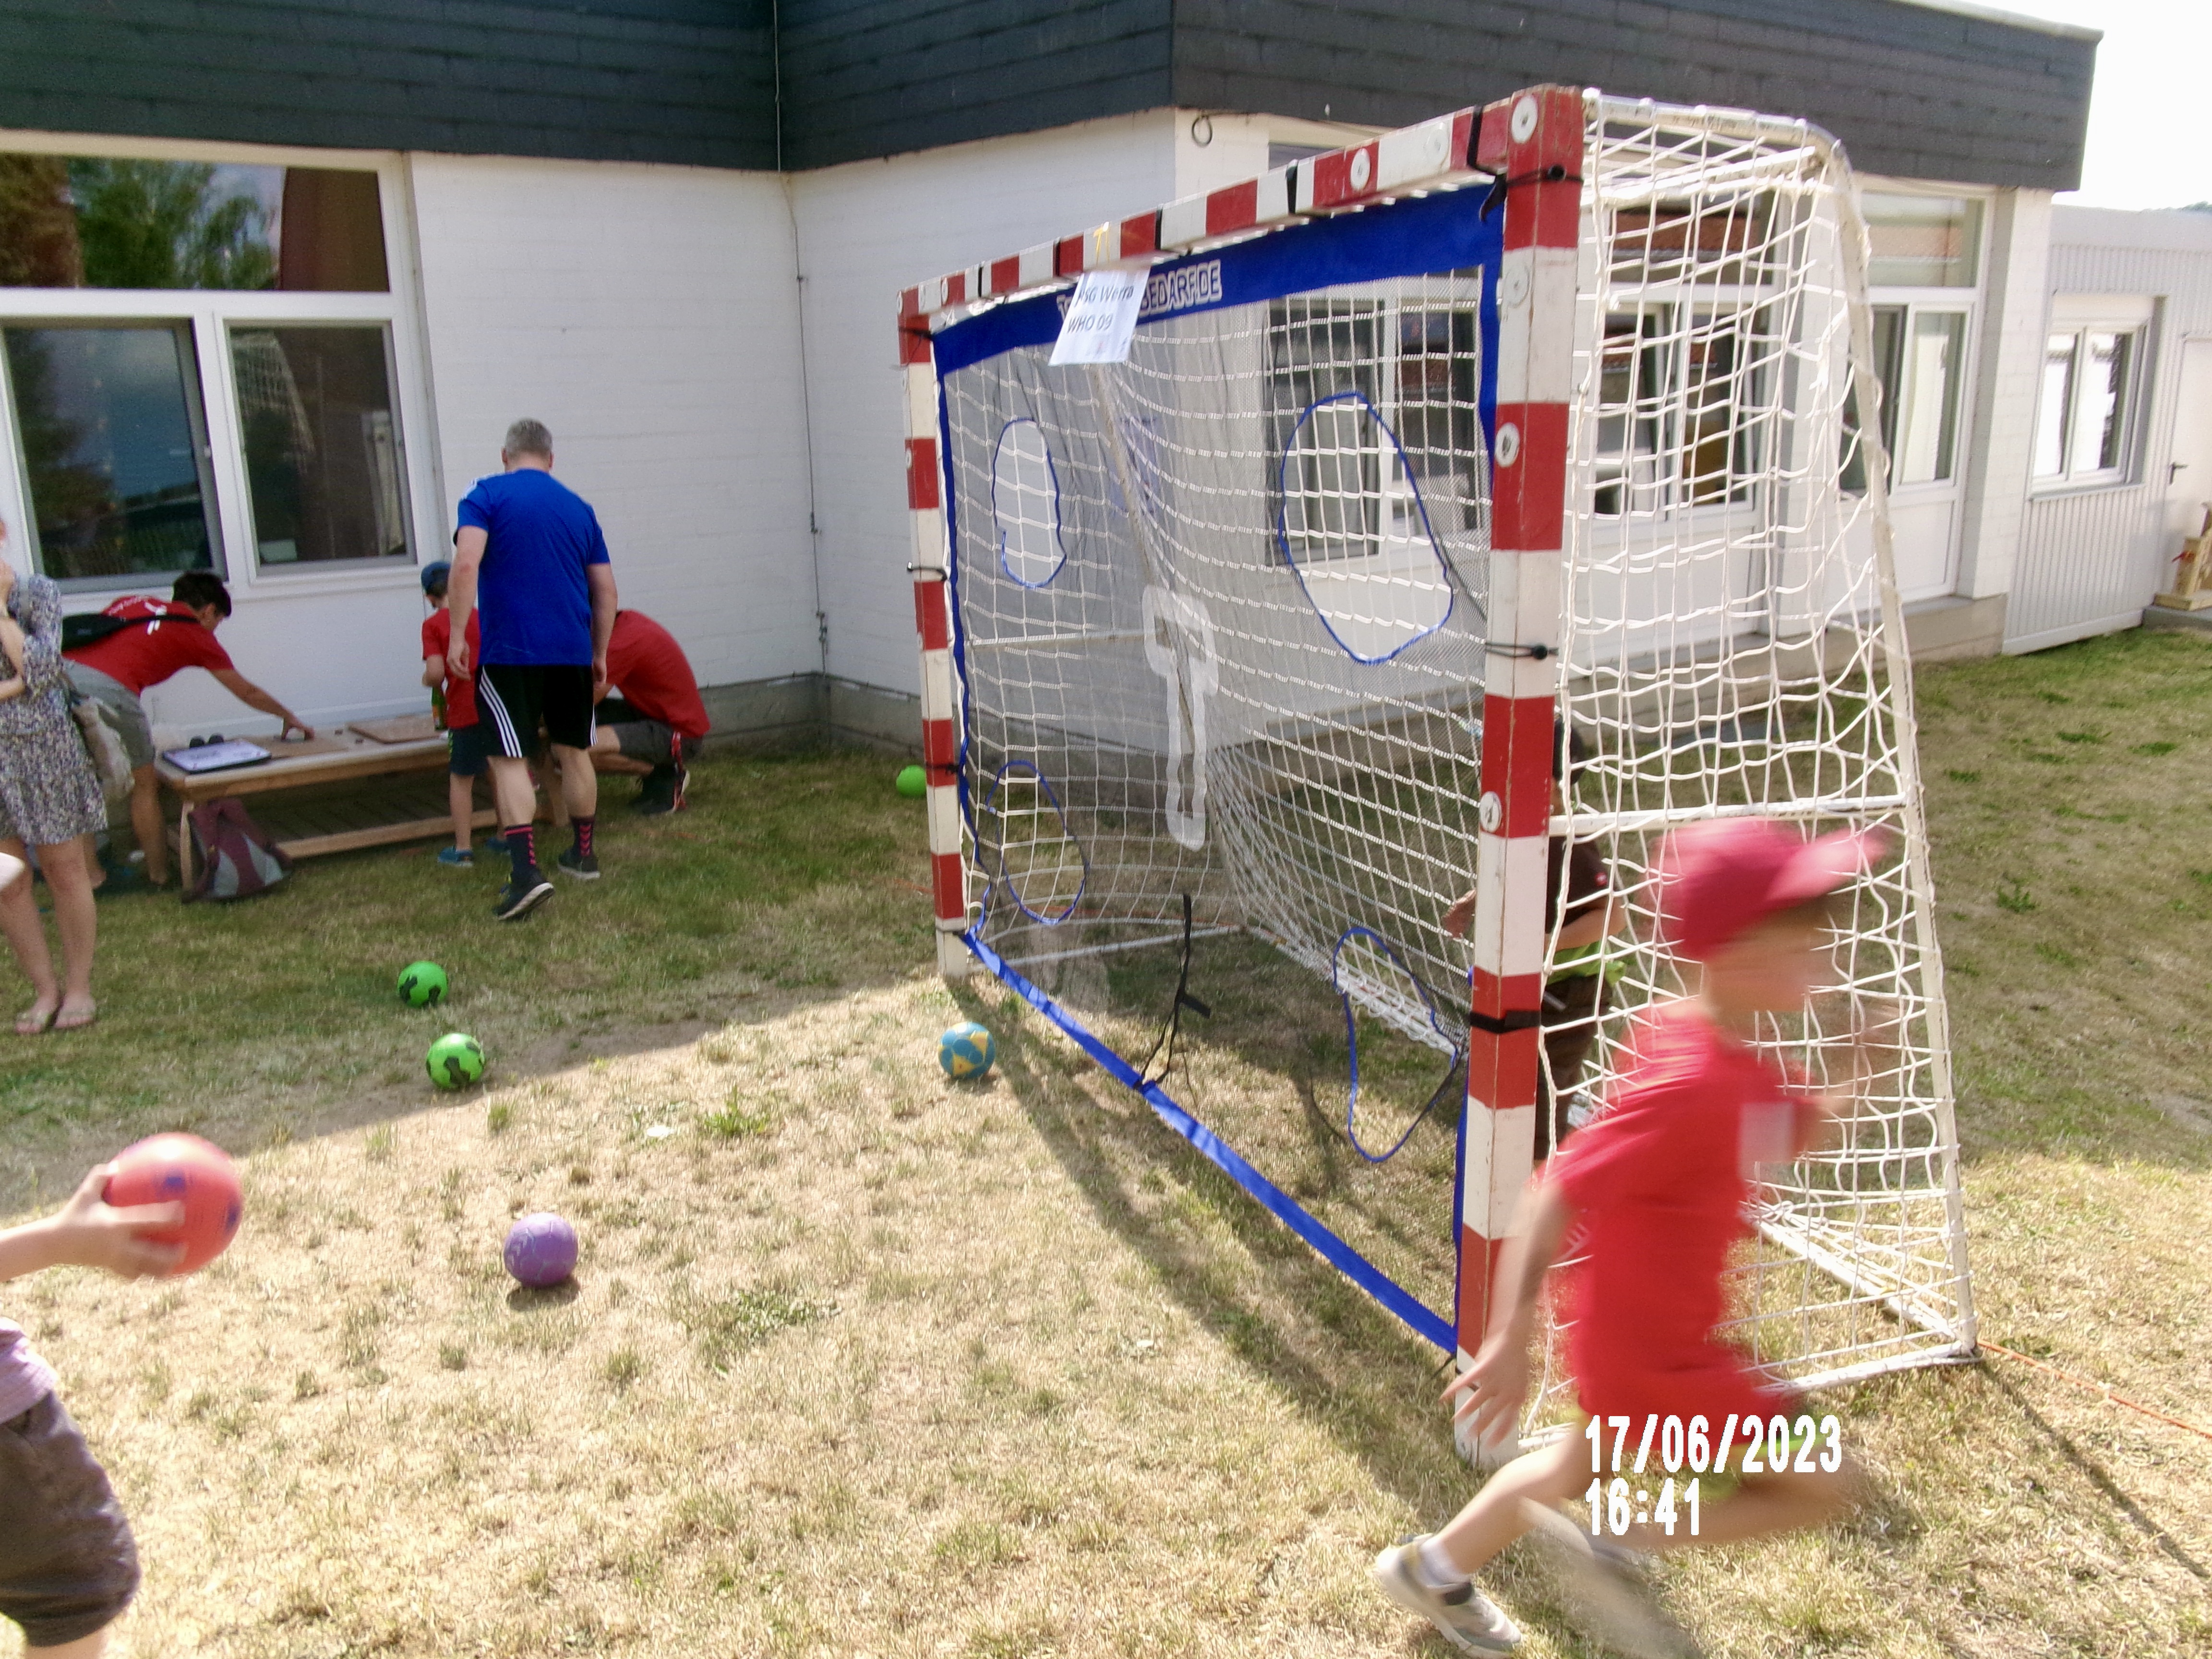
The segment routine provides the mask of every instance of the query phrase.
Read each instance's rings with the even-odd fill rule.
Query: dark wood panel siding
[[[450,0],[0,0],[0,126],[214,140],[774,167],[777,162],[774,46],[769,0],[598,0],[556,7]]]
[[[1040,129],[1164,106],[1170,101],[1171,0],[782,0],[780,12],[787,164],[804,168]]]
[[[490,0],[0,0],[0,126],[269,143],[807,168],[1174,105],[1397,125],[1544,80],[1596,84],[1618,93],[1801,113],[1838,134],[1862,169],[1906,176],[2067,188],[2077,181],[2095,46],[2086,39],[1894,0],[1560,0],[1537,6],[1481,0],[590,0],[552,9]],[[781,27],[782,143],[778,147],[777,26]]]
[[[1702,0],[1673,6],[1651,0],[1552,0],[1542,6],[1439,0],[1176,0],[1173,101],[1182,106],[1396,125],[1544,81],[1596,85],[1613,94],[1758,109],[1810,118],[1843,140],[1859,169],[1901,176],[2067,190],[2078,183],[2095,47],[2087,39],[1892,0]]]

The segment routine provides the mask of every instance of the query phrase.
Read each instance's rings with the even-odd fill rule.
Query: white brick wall
[[[1157,112],[798,174],[793,182],[802,262],[823,592],[830,616],[830,672],[852,680],[912,693],[918,676],[902,466],[903,421],[895,330],[898,295],[915,282],[1161,204],[1178,193],[1174,112]]]
[[[781,185],[773,175],[660,166],[418,155],[410,158],[448,530],[455,505],[477,477],[498,470],[500,438],[513,418],[534,415],[554,432],[559,477],[593,504],[608,537],[624,605],[652,614],[678,637],[702,684],[728,684],[817,669],[791,221]]]

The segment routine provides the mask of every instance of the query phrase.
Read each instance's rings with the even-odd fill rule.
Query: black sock
[[[509,829],[503,833],[512,861],[512,880],[518,885],[534,883],[539,877],[535,852],[535,825],[526,824]]]
[[[592,856],[595,824],[595,816],[572,817],[571,822],[574,835],[574,854],[580,860]]]

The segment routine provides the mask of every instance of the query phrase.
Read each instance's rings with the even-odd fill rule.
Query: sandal
[[[52,1021],[52,1029],[58,1032],[82,1030],[94,1024],[98,1017],[97,1005],[72,1009],[64,1006],[58,1011]]]
[[[46,1034],[57,1020],[58,1008],[41,1010],[35,1005],[17,1016],[14,1030],[19,1036],[33,1036]]]

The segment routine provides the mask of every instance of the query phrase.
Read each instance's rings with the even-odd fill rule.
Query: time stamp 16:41
[[[1628,1441],[1636,1419],[1626,1415],[1589,1419],[1583,1433],[1590,1443],[1594,1479],[1584,1492],[1592,1535],[1625,1534],[1632,1525],[1656,1524],[1669,1538],[1684,1521],[1692,1537],[1698,1534],[1700,1521],[1700,1475],[1726,1474],[1731,1455],[1737,1455],[1739,1474],[1836,1472],[1844,1462],[1840,1425],[1836,1415],[1761,1418],[1729,1413],[1716,1443],[1706,1417],[1646,1416],[1631,1458]],[[1666,1477],[1655,1493],[1650,1487],[1632,1486],[1629,1475],[1643,1476],[1656,1460]],[[1692,1477],[1678,1489],[1676,1476],[1686,1470]],[[1609,1483],[1604,1478],[1608,1464],[1614,1475]]]

